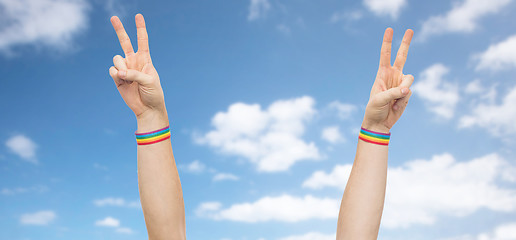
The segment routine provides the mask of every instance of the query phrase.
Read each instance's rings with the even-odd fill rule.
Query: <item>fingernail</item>
[[[408,88],[402,88],[401,90],[402,94],[407,94],[408,92]]]
[[[120,70],[118,73],[119,78],[124,79],[125,79],[126,75],[126,71],[124,70]]]

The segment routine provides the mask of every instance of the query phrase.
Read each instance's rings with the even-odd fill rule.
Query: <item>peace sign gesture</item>
[[[141,118],[150,113],[166,114],[164,99],[164,95],[160,83],[158,74],[152,63],[149,50],[148,39],[144,18],[141,14],[136,14],[135,19],[137,30],[138,51],[135,54],[130,40],[119,18],[115,16],[111,17],[111,22],[115,30],[122,48],[125,54],[125,58],[117,54],[113,59],[114,66],[109,69],[110,74],[114,81],[120,94],[129,108],[133,111],[137,118]]]
[[[411,75],[404,75],[403,70],[406,60],[410,43],[414,32],[410,28],[406,31],[399,49],[393,66],[391,66],[391,50],[393,31],[391,28],[387,28],[384,35],[381,50],[380,64],[377,75],[370,94],[370,98],[366,108],[363,124],[363,127],[370,130],[374,130],[387,133],[401,116],[405,109],[409,99],[412,93],[409,89],[415,78]]]

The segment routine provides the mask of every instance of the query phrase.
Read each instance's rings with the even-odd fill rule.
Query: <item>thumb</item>
[[[379,93],[374,96],[374,105],[379,106],[379,107],[384,106],[388,104],[394,100],[399,99],[405,96],[409,93],[409,89],[406,87],[398,86],[400,87],[391,88],[385,91]]]
[[[133,82],[133,81],[145,86],[150,84],[153,80],[153,76],[131,69],[127,69],[129,70],[119,70],[118,72],[118,76],[120,79]]]

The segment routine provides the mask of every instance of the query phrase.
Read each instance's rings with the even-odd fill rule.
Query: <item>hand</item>
[[[410,43],[413,35],[413,31],[409,29],[406,31],[393,66],[390,65],[391,53],[391,48],[393,32],[392,28],[387,28],[385,32],[381,49],[381,54],[380,63],[377,75],[370,94],[370,98],[366,108],[363,124],[362,126],[367,129],[387,133],[401,116],[405,109],[412,93],[409,89],[415,78],[411,75],[404,75],[402,71],[405,64]]]
[[[115,16],[111,17],[111,22],[119,39],[120,44],[125,54],[125,58],[117,54],[113,59],[114,65],[109,70],[110,74],[114,81],[120,94],[128,106],[134,113],[138,119],[157,113],[162,115],[166,115],[166,111],[163,91],[161,87],[158,74],[152,63],[149,50],[148,41],[148,37],[143,16],[140,14],[136,14],[135,19],[137,30],[138,51],[135,54],[130,40],[119,18]]]

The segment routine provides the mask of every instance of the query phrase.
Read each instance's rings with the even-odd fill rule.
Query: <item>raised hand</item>
[[[117,54],[113,59],[114,66],[109,69],[110,74],[114,81],[120,94],[128,106],[134,113],[138,119],[154,114],[166,115],[166,110],[164,102],[164,95],[160,84],[160,80],[157,72],[152,63],[149,50],[148,39],[144,18],[141,14],[136,14],[135,19],[137,31],[138,52],[134,52],[130,39],[125,30],[119,18],[115,16],[111,17],[111,22],[115,30],[122,48],[125,54],[125,58]]]
[[[401,116],[405,109],[412,93],[409,89],[414,80],[413,75],[403,75],[403,69],[407,56],[410,43],[413,35],[413,31],[409,29],[406,31],[399,49],[393,66],[391,66],[391,50],[393,31],[391,28],[387,28],[384,35],[381,50],[380,62],[378,72],[370,94],[370,98],[366,108],[363,124],[365,128],[387,133]]]

